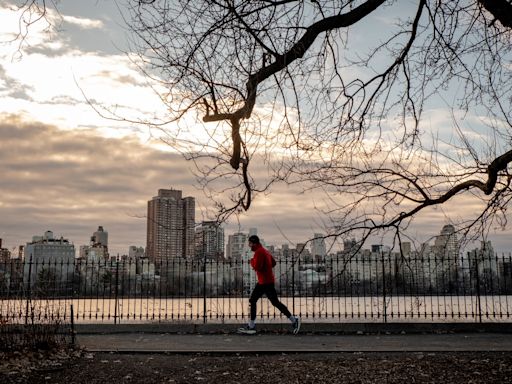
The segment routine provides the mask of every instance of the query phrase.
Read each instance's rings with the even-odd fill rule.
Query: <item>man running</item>
[[[296,334],[299,332],[301,323],[300,318],[292,315],[288,309],[283,303],[279,301],[275,287],[275,277],[273,271],[275,264],[275,260],[268,250],[263,247],[258,236],[253,235],[248,238],[248,245],[254,253],[253,257],[250,261],[250,265],[255,271],[257,276],[258,282],[252,292],[249,300],[250,306],[250,320],[247,326],[240,328],[237,332],[247,334],[256,334],[256,324],[255,324],[257,309],[257,301],[265,294],[274,307],[278,308],[290,321],[292,325],[293,333]]]

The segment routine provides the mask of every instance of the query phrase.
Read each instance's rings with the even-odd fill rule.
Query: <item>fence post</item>
[[[70,307],[70,311],[71,329],[71,343],[74,347],[75,343],[75,336],[74,317],[74,313],[73,304],[71,304]]]
[[[116,260],[116,273],[115,284],[115,288],[114,295],[115,293],[114,312],[114,324],[117,324],[117,317],[118,297],[118,288],[119,268],[119,254]]]
[[[295,305],[295,263],[293,253],[292,255],[292,313],[296,314]]]
[[[382,269],[383,289],[383,317],[384,323],[387,323],[387,312],[386,293],[386,285],[385,270],[385,266],[384,253],[382,247],[382,245],[380,245],[381,261],[382,265]]]
[[[478,315],[479,323],[482,323],[482,314],[481,303],[481,299],[480,294],[481,296],[480,288],[479,269],[479,265],[480,263],[477,256],[476,260],[476,285],[477,295],[478,311]],[[469,257],[469,252],[468,254],[468,259]]]
[[[27,289],[26,306],[25,321],[25,325],[28,324],[29,302],[30,304],[31,298],[31,278],[32,266],[33,256],[31,252],[29,262],[28,281]]]
[[[203,323],[206,324],[207,322],[207,311],[206,292],[206,281],[207,275],[206,270],[207,260],[206,253],[204,249],[204,238],[203,241],[203,251],[204,255],[203,264],[203,311]]]

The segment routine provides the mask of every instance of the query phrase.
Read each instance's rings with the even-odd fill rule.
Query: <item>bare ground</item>
[[[399,353],[342,353],[298,354],[268,354],[264,355],[242,354],[211,355],[205,354],[135,354],[89,353],[82,351],[62,351],[55,352],[37,352],[0,355],[0,383],[75,383],[79,384],[116,383],[241,383],[275,384],[280,383],[462,383],[512,383],[512,354],[500,352]]]

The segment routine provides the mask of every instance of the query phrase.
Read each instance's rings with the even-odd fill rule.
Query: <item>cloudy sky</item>
[[[94,2],[59,1],[60,16],[55,14],[59,30],[48,31],[43,24],[33,25],[20,51],[20,40],[7,44],[19,29],[19,15],[12,11],[12,2],[0,0],[0,59],[0,236],[5,247],[11,248],[30,241],[33,235],[40,235],[49,230],[72,241],[77,247],[86,243],[100,224],[109,232],[111,253],[126,253],[129,245],[146,246],[146,202],[157,194],[159,188],[173,188],[182,190],[185,196],[195,196],[197,205],[196,220],[202,219],[208,203],[195,183],[190,164],[180,156],[157,144],[148,129],[102,118],[87,102],[84,95],[99,104],[114,108],[124,116],[142,118],[164,113],[163,106],[139,72],[122,52],[127,47],[125,31],[115,2],[102,0]],[[258,197],[250,212],[226,226],[226,234],[255,227],[268,243],[279,244],[301,242],[322,231],[322,216],[314,209],[323,205],[321,197],[310,194],[302,194],[290,187],[278,186],[271,195]],[[435,236],[446,222],[446,211],[439,209],[426,212],[411,235]],[[491,236],[497,250],[506,250],[510,233],[499,232]]]
[[[102,118],[86,101],[84,94],[98,104],[113,106],[123,116],[141,117],[162,113],[164,107],[138,71],[122,52],[126,45],[126,38],[117,8],[113,1],[83,2],[64,2],[59,5],[60,16],[55,14],[58,31],[47,31],[43,23],[33,25],[20,51],[20,40],[0,46],[0,115],[0,191],[0,237],[7,248],[15,247],[48,230],[69,239],[77,246],[87,244],[92,234],[100,224],[108,231],[111,253],[126,253],[129,245],[146,245],[146,202],[157,194],[158,188],[173,188],[182,190],[184,195],[196,197],[196,221],[205,217],[208,202],[195,182],[190,163],[153,140],[152,133],[143,128]],[[321,230],[321,220],[316,217],[314,196],[306,197],[286,187],[276,190],[276,198],[264,198],[256,202],[251,213],[228,224],[226,234],[256,226],[263,237],[277,244],[299,242]],[[12,11],[10,2],[0,1],[0,32],[2,42],[9,41],[18,30],[19,15]]]

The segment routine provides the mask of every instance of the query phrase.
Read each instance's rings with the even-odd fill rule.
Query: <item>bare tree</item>
[[[199,180],[213,199],[217,201],[220,219],[249,208],[256,193],[268,191],[275,182],[295,184],[307,189],[326,193],[332,204],[325,213],[332,219],[330,235],[337,237],[359,230],[364,238],[377,231],[394,228],[398,237],[414,217],[429,207],[445,205],[462,196],[471,196],[482,203],[463,227],[482,231],[491,224],[506,225],[506,209],[511,198],[509,164],[512,159],[511,66],[512,4],[510,0],[465,0],[443,1],[417,0],[408,3],[380,0],[307,1],[279,0],[174,1],[170,0],[128,0],[126,19],[133,33],[141,70],[160,85],[158,91],[169,112],[166,120],[150,124],[165,130],[169,144],[184,151],[187,157],[196,162]],[[450,109],[451,116],[440,129],[431,120],[440,109]],[[204,121],[205,131],[198,134],[199,126],[191,126],[189,117]],[[217,197],[228,190],[231,200],[229,204]],[[256,165],[267,165],[268,175],[259,174]]]
[[[190,114],[201,117],[210,133],[208,139],[193,144],[202,150],[188,156],[197,161],[204,185],[215,196],[218,180],[231,181],[232,205],[218,207],[226,214],[249,208],[255,192],[267,190],[275,181],[300,184],[305,188],[326,192],[333,203],[328,213],[333,222],[331,234],[336,237],[355,230],[361,230],[364,236],[385,228],[399,229],[408,225],[412,218],[427,207],[446,204],[459,195],[470,194],[482,200],[481,209],[472,216],[464,228],[483,229],[491,223],[506,224],[505,211],[511,195],[508,165],[512,159],[511,70],[512,4],[511,0],[443,1],[416,0],[415,4],[381,0],[313,1],[183,1],[131,1],[130,22],[147,74],[160,81],[166,91],[160,95],[170,110],[169,122],[176,122]],[[436,108],[449,108],[452,116],[440,130],[432,130],[430,120]],[[269,177],[256,180],[249,172],[252,161],[265,162],[271,172]],[[172,144],[180,138],[180,130],[168,130]],[[219,130],[226,130],[227,141],[220,140]],[[199,160],[209,158],[209,167]]]

